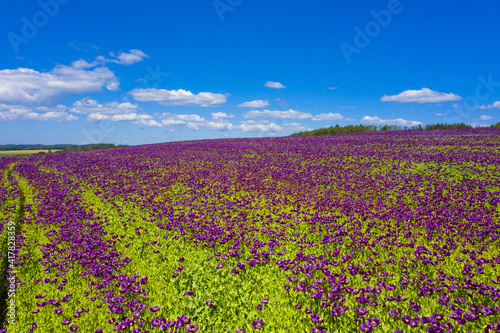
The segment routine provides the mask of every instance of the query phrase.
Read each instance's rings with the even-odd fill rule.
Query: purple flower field
[[[500,332],[500,130],[493,129],[414,131],[299,137],[191,141],[101,150],[0,158],[0,222],[2,254],[2,299],[11,290],[16,291],[15,325],[9,325],[8,304],[2,303],[3,332],[412,332]]]

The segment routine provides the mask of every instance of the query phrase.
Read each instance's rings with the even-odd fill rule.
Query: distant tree
[[[337,134],[349,134],[353,133],[376,132],[396,131],[413,130],[428,130],[451,129],[472,129],[475,127],[463,123],[451,124],[441,124],[429,124],[424,127],[420,124],[419,125],[410,127],[406,126],[402,127],[397,125],[390,125],[386,124],[377,126],[373,125],[353,125],[339,126],[338,124],[326,128],[309,131],[294,133],[289,136],[305,136],[314,135]],[[500,128],[500,122],[489,127],[491,128]]]

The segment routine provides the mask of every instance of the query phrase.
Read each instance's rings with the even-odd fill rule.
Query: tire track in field
[[[26,210],[26,198],[21,188],[12,175],[12,170],[14,165],[10,165],[9,169],[5,171],[5,175],[8,182],[8,186],[11,187],[16,188],[18,192],[18,201],[13,226],[9,221],[9,227],[4,227],[4,231],[1,236],[0,247],[2,250],[2,257],[0,269],[0,328],[6,328],[8,323],[7,316],[9,308],[8,302],[9,296],[9,280],[11,273],[7,273],[14,268],[14,263],[9,261],[9,252],[15,252],[10,250],[9,244],[11,239],[17,237],[20,227],[20,225]],[[14,237],[9,235],[14,232]],[[15,309],[14,311],[14,323],[15,321]]]

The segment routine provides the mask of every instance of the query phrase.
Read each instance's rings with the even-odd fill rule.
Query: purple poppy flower
[[[246,330],[242,329],[238,329],[237,328],[236,333],[246,333]]]
[[[186,297],[187,296],[191,296],[195,294],[195,292],[193,291],[189,291],[185,292]]]
[[[434,314],[433,316],[435,320],[439,321],[443,319],[444,317],[444,315],[442,314]]]
[[[233,269],[232,269],[230,273],[235,274],[239,274],[239,271],[235,268]]]
[[[360,315],[364,315],[368,313],[368,311],[363,307],[359,307],[361,308],[357,308],[355,309],[358,314]]]
[[[372,326],[372,327],[376,327],[380,325],[380,321],[379,318],[375,317],[376,318],[370,318],[367,320],[368,324]]]
[[[160,318],[153,318],[151,321],[151,325],[154,327],[158,327],[160,326],[162,322]]]
[[[369,325],[365,323],[363,324],[358,328],[362,331],[360,332],[372,332],[372,327]]]
[[[410,306],[414,312],[420,312],[421,310],[421,308],[419,304],[410,300],[409,303]]]
[[[258,304],[257,306],[257,310],[260,311],[261,311],[263,307],[262,304]]]
[[[186,329],[186,333],[194,332],[198,331],[199,328],[196,325],[192,324]]]
[[[110,309],[111,312],[113,313],[120,314],[124,312],[124,308],[119,304],[115,304],[117,305],[113,305]]]
[[[261,330],[263,326],[263,321],[264,320],[261,319],[257,320],[253,322],[252,321],[252,326],[254,329]]]
[[[321,321],[321,317],[316,313],[312,313],[310,317],[311,317],[311,321],[314,323],[319,323]]]
[[[183,315],[179,317],[178,318],[176,324],[177,328],[185,327],[185,326],[190,324],[191,322],[191,318],[189,318],[184,315]]]
[[[156,307],[152,307],[149,309],[151,313],[154,313],[160,310],[160,307],[158,306],[154,306]]]
[[[71,323],[71,319],[67,318],[69,319],[65,319],[62,321],[62,325],[69,325]]]
[[[224,267],[224,263],[220,263],[215,266],[217,267],[215,268],[220,269]]]

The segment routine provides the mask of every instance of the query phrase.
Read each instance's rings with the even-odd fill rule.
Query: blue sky
[[[488,125],[500,121],[500,45],[498,41],[500,2],[489,0],[473,2],[445,0],[433,3],[421,0],[359,1],[283,1],[237,0],[159,1],[155,0],[115,2],[64,0],[4,3],[0,16],[0,144],[110,143],[131,145],[194,139],[283,136],[301,130],[314,129],[337,124],[388,124],[407,125],[462,122],[475,125]]]

